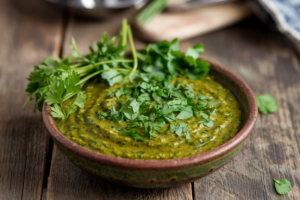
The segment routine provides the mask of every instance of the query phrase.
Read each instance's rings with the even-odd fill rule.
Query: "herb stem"
[[[23,109],[24,111],[29,101],[32,100],[32,97],[35,96],[38,91],[37,89],[36,91],[31,94],[26,101],[23,106]]]
[[[89,72],[94,69],[94,68],[103,64],[105,64],[117,62],[133,62],[133,60],[123,59],[118,59],[114,60],[111,60],[103,61],[93,64],[92,64],[82,67],[75,69],[73,70],[80,74],[86,73]]]
[[[139,21],[142,25],[146,25],[154,16],[162,12],[165,7],[166,7],[169,0],[155,0],[153,1],[139,13],[138,13],[136,17],[135,17],[137,21]]]
[[[60,103],[61,109],[66,119],[66,114],[64,108],[63,109],[63,105],[64,104]]]
[[[127,45],[127,25],[128,27],[127,22],[127,20],[125,19],[123,19],[122,24],[121,35],[120,33],[121,37],[121,42],[120,40],[121,46],[126,47]]]
[[[132,52],[133,59],[134,65],[132,70],[129,75],[129,77],[132,76],[135,72],[138,66],[138,62],[136,52],[135,46],[134,45],[132,33],[131,29],[129,25],[127,25],[128,36],[130,45]]]
[[[91,75],[85,77],[78,82],[75,86],[81,85],[82,88],[83,86],[87,80],[88,80],[94,76],[96,76],[96,75],[106,71],[114,71],[112,70],[119,71],[123,71],[127,72],[130,70],[119,68],[109,68],[111,69],[106,69],[100,70],[92,74],[89,74]],[[63,102],[77,94],[78,93],[71,93],[67,94],[63,99]]]
[[[70,66],[71,69],[74,69],[79,67],[85,64],[83,63],[85,62],[79,62],[81,63],[76,63]]]
[[[89,75],[80,80],[76,85],[76,86],[80,85],[84,83],[91,78],[96,75],[106,71],[114,71],[112,70],[119,71],[129,71],[128,69],[118,68],[109,68],[111,69],[106,69],[100,70]]]

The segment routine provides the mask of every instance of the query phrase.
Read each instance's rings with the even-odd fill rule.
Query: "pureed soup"
[[[239,131],[242,119],[241,107],[232,93],[209,76],[210,64],[205,60],[198,59],[204,51],[203,43],[191,47],[185,52],[181,52],[179,42],[176,38],[170,42],[165,40],[150,44],[141,51],[135,50],[132,32],[130,27],[124,18],[119,35],[110,38],[107,33],[103,33],[101,40],[89,47],[90,53],[82,55],[79,51],[73,38],[72,41],[73,55],[55,59],[47,56],[40,65],[35,65],[28,79],[29,81],[26,91],[29,97],[23,106],[24,110],[28,101],[36,99],[35,108],[41,112],[44,101],[51,107],[51,115],[60,131],[71,140],[84,147],[97,152],[117,157],[154,160],[178,158],[194,155],[214,148],[229,140]],[[126,54],[130,45],[131,55]]]
[[[89,81],[83,88],[87,95],[85,106],[73,113],[65,120],[54,118],[57,127],[67,138],[88,149],[111,156],[134,159],[155,160],[171,159],[185,157],[193,155],[210,150],[224,143],[237,134],[242,121],[242,110],[240,105],[233,94],[210,76],[207,75],[198,80],[193,79],[183,76],[168,76],[162,80],[156,80],[141,76],[136,78],[132,81],[127,80],[116,84],[111,87],[100,79]],[[66,110],[74,100],[70,99],[65,102],[63,106]]]

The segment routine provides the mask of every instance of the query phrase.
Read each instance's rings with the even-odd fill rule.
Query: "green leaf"
[[[121,87],[115,94],[117,98],[119,98],[123,95],[128,95],[132,93],[132,90],[129,88],[125,86],[123,87]]]
[[[72,36],[72,43],[71,47],[73,51],[73,54],[72,55],[76,58],[77,58],[81,59],[82,57],[78,49],[74,38]]]
[[[277,193],[281,195],[284,194],[286,194],[292,189],[291,184],[288,180],[284,179],[278,180],[277,181],[274,177],[273,181],[274,179],[274,183]]]
[[[157,122],[145,123],[144,122],[145,132],[145,136],[147,139],[151,139],[156,138],[152,135],[156,132],[154,131],[160,131],[164,125],[166,123],[162,121],[163,122],[155,121]]]
[[[73,113],[76,112],[77,108],[75,107],[77,106],[81,108],[83,108],[85,103],[85,100],[87,95],[85,94],[83,93],[85,92],[80,91],[77,95],[74,101],[75,102],[72,102],[69,106],[69,108],[67,116],[68,116]]]
[[[215,101],[214,102],[210,102],[209,101],[208,106],[213,106],[221,103],[221,101]]]
[[[208,119],[209,115],[208,115],[205,113],[201,112],[200,115],[202,118],[207,119]]]
[[[77,95],[75,100],[74,100],[73,104],[76,105],[81,108],[84,108],[85,101],[87,96],[85,93],[86,92],[79,91]]]
[[[64,92],[64,96],[71,95],[69,94],[74,94],[78,93],[81,87],[81,85],[76,85],[80,80],[80,75],[74,71],[73,71],[66,73],[66,78],[64,82],[65,82],[64,85],[66,89],[65,94]]]
[[[143,102],[141,105],[139,110],[140,114],[144,114],[148,112],[149,109],[151,104],[148,102]]]
[[[124,130],[123,133],[128,136],[132,137],[133,139],[137,141],[141,141],[144,142],[145,141],[144,138],[143,139],[140,135],[139,137],[139,131],[134,130],[130,129],[131,130]]]
[[[55,118],[60,118],[65,119],[66,117],[63,112],[60,106],[56,104],[55,105],[51,107],[51,116]]]
[[[168,115],[164,116],[164,119],[168,122],[170,123],[171,122],[176,120],[176,118],[174,114],[175,113],[171,113]]]
[[[149,93],[144,93],[140,95],[139,96],[137,100],[139,103],[143,103],[145,101],[150,101],[151,99]]]
[[[130,103],[130,107],[131,106],[134,113],[137,113],[139,110],[140,104],[136,101],[135,97]]]
[[[197,52],[200,56],[203,52],[204,54],[204,45],[200,43],[201,44],[198,44],[191,48],[196,51],[197,51]]]
[[[257,95],[256,98],[259,112],[265,114],[273,113],[277,111],[278,110],[278,106],[275,97],[270,94],[265,94],[263,95]]]
[[[112,71],[106,71],[101,74],[101,77],[106,80],[107,80],[108,84],[111,86],[115,85],[115,84],[120,82],[123,81],[123,77],[122,73],[119,73],[121,72],[114,70],[110,70]],[[104,65],[103,69],[111,69],[108,66]]]
[[[176,125],[174,124],[170,124],[170,130],[173,134],[176,130]]]
[[[55,103],[62,103],[63,99],[63,95],[65,91],[64,81],[60,78],[56,77],[52,77],[50,80],[49,90],[51,90],[47,93],[46,94],[45,100],[49,106]]]
[[[176,117],[176,119],[180,120],[180,119],[182,120],[191,118],[193,115],[193,111],[191,107],[192,106],[187,106],[189,107],[184,107],[184,110],[179,113]]]
[[[187,57],[191,57],[193,59],[197,59],[199,56],[200,55],[197,50],[196,50],[192,48],[188,48],[188,49],[185,55]]]
[[[102,112],[101,114],[98,110],[97,115],[98,113],[98,119],[104,119],[110,115],[106,112]]]
[[[150,81],[150,77],[149,79],[150,74],[144,73],[139,73],[140,77],[143,81],[148,82]]]
[[[175,128],[175,131],[174,129],[174,125],[171,124],[170,127],[171,132],[176,132],[174,133],[178,136],[181,136],[183,132],[184,136],[185,134],[186,139],[190,139],[190,134],[188,130],[188,127],[186,123],[178,123]]]
[[[117,115],[117,113],[114,106],[112,104],[111,108],[110,115],[111,116]]]
[[[159,104],[162,104],[162,100],[160,96],[156,93],[153,93],[152,96],[155,101]]]
[[[134,120],[138,117],[139,113],[136,113],[132,114],[124,112],[125,117],[129,119],[130,120]]]
[[[46,66],[50,67],[59,68],[60,66],[58,62],[51,57],[47,57],[45,58],[44,58],[43,62]]]
[[[206,119],[202,119],[201,122],[201,123],[210,128],[213,127],[214,123],[214,121]]]

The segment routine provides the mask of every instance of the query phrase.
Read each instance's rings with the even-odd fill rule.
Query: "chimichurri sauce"
[[[221,103],[208,106],[212,113],[208,118],[214,122],[212,127],[208,127],[201,123],[201,118],[192,117],[185,120],[177,120],[176,123],[185,122],[188,126],[190,135],[190,139],[186,139],[185,135],[179,136],[171,132],[169,127],[171,123],[166,123],[163,127],[160,132],[156,132],[153,139],[145,139],[145,141],[135,141],[132,137],[124,135],[121,128],[129,123],[127,122],[117,122],[104,118],[99,119],[98,113],[105,112],[111,109],[113,104],[117,111],[131,96],[125,95],[118,98],[112,93],[125,85],[124,83],[119,83],[111,87],[106,83],[94,81],[88,82],[84,88],[87,95],[85,106],[69,116],[65,121],[55,118],[54,120],[58,128],[67,138],[88,149],[111,156],[134,159],[153,160],[159,160],[186,157],[210,150],[224,143],[236,135],[242,122],[242,110],[240,105],[233,94],[210,76],[206,76],[201,80],[194,80],[184,77],[174,79],[182,84],[191,86],[194,90],[194,94],[200,94],[212,98],[212,102],[220,101]],[[141,126],[139,134],[144,137],[144,127]],[[68,100],[63,104],[67,108],[72,100]]]

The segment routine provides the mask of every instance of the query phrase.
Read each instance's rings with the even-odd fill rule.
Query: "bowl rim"
[[[206,163],[223,156],[232,151],[245,141],[255,126],[258,113],[257,105],[255,97],[249,86],[240,78],[228,69],[207,59],[201,57],[202,60],[207,60],[214,69],[214,70],[226,76],[234,82],[245,95],[248,101],[247,108],[248,106],[248,111],[244,125],[237,134],[228,141],[221,145],[211,150],[191,156],[187,157],[163,160],[138,160],[125,158],[115,157],[93,151],[81,146],[64,136],[57,128],[51,115],[51,110],[49,105],[44,101],[42,114],[45,125],[49,132],[51,137],[60,145],[79,156],[85,159],[99,164],[118,168],[127,169],[152,170],[158,170],[177,169],[189,167]]]

